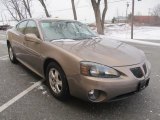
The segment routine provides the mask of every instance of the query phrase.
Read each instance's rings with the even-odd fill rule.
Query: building
[[[116,23],[123,23],[127,22],[127,18],[124,16],[119,16],[114,18]]]
[[[156,26],[160,26],[160,17],[156,16],[134,16],[134,23],[140,25],[149,25]]]

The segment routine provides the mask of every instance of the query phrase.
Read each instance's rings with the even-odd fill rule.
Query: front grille
[[[147,69],[146,64],[143,64],[143,68],[146,75],[147,72]]]
[[[135,67],[137,68],[132,68],[130,69],[132,73],[133,73],[135,77],[140,78],[144,77],[143,76],[143,72],[141,68],[139,67]]]

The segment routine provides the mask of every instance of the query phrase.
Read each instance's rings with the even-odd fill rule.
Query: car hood
[[[74,41],[76,40],[65,40],[53,41],[52,44],[53,44],[60,47],[60,48],[73,54],[77,57],[79,57],[85,61],[89,61],[98,63],[114,67],[117,66],[124,66],[137,64],[142,62],[145,58],[144,52],[134,47],[122,42],[114,40],[98,38],[95,39],[87,40]]]

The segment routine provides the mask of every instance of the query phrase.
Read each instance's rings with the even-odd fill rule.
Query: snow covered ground
[[[112,24],[108,25],[105,25],[106,29],[105,30],[105,36],[108,37],[112,38],[125,39],[130,39],[131,29],[129,25],[127,24]],[[135,26],[134,27],[134,39],[150,40],[160,40],[160,27],[144,26],[139,26],[141,27]]]

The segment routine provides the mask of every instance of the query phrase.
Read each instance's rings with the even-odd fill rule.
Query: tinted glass
[[[24,33],[24,31],[26,27],[27,21],[24,21],[20,23],[17,25],[17,30],[22,33]]]
[[[41,24],[42,31],[44,36],[45,40],[52,41],[52,40],[67,39],[81,40],[85,39],[89,39],[93,37],[96,37],[96,34],[92,31],[85,25],[79,22],[73,21],[42,21]]]
[[[29,21],[27,25],[27,27],[25,31],[25,34],[31,33],[37,35],[35,36],[39,37],[39,34],[37,26],[35,22],[33,21]]]

